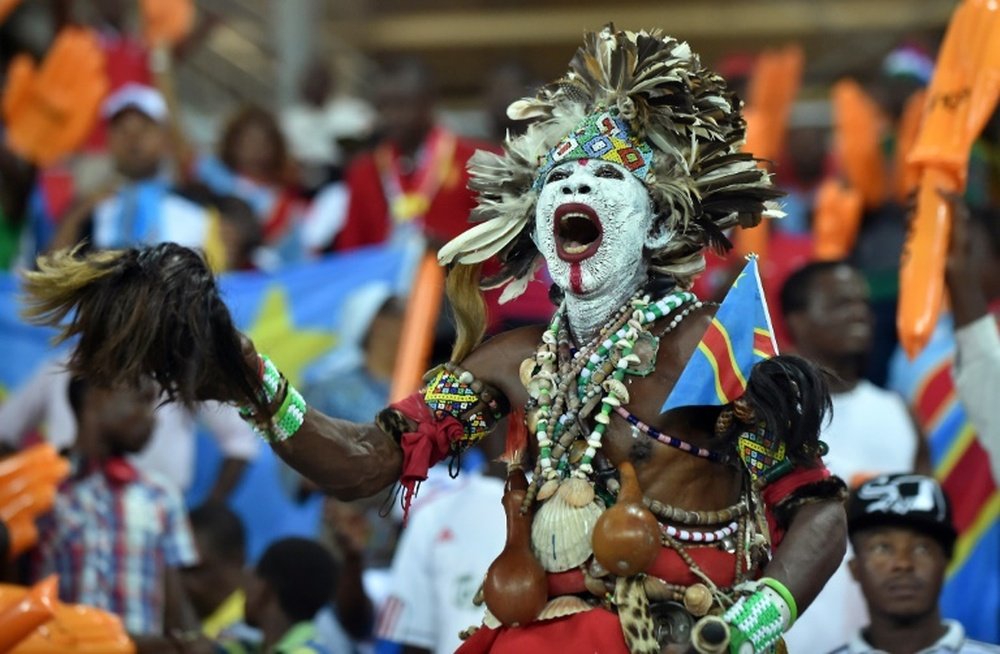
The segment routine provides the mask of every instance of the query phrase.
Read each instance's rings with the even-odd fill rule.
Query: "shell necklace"
[[[564,307],[557,311],[542,337],[542,342],[535,356],[522,364],[522,381],[527,377],[527,390],[536,409],[532,422],[539,453],[536,483],[541,485],[536,499],[544,500],[551,496],[564,480],[571,485],[571,504],[582,505],[593,500],[593,459],[600,448],[613,411],[630,400],[623,378],[628,373],[635,374],[642,361],[633,351],[639,338],[652,338],[645,329],[647,325],[669,314],[686,303],[695,301],[696,297],[690,292],[676,291],[653,303],[648,296],[632,296],[596,338],[570,356],[560,357],[569,347]],[[585,448],[579,456],[571,456],[570,447],[582,434],[581,422],[597,408],[599,398],[600,411],[593,416],[594,425],[585,441]]]

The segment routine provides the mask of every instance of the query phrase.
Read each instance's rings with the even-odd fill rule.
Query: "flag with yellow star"
[[[386,285],[394,292],[405,292],[405,276],[408,269],[407,256],[397,248],[375,247],[329,256],[319,260],[283,268],[273,273],[253,272],[226,273],[219,277],[220,288],[237,326],[251,337],[259,351],[267,353],[293,384],[300,384],[310,368],[341,346],[344,321],[350,320],[351,298],[376,283]],[[28,325],[20,317],[19,283],[13,274],[0,274],[0,355],[5,363],[0,368],[0,401],[58,352],[52,345],[53,330]]]
[[[257,273],[233,273],[222,277],[221,284],[224,299],[232,312],[236,325],[252,339],[259,352],[266,353],[293,384],[301,384],[311,368],[340,345],[345,323],[353,318],[349,315],[352,297],[374,284],[383,284],[395,289],[402,289],[401,276],[406,268],[405,256],[396,248],[375,247],[330,256],[320,261],[287,267],[272,275]]]

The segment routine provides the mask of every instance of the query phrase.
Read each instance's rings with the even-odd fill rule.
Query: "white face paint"
[[[644,283],[647,272],[643,246],[660,247],[666,244],[670,234],[651,235],[654,219],[651,199],[644,185],[621,165],[596,159],[566,162],[550,171],[540,192],[536,210],[534,241],[547,263],[553,281],[566,292],[570,321],[578,338],[598,328],[633,293]]]

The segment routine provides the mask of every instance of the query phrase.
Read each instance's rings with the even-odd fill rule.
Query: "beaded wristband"
[[[787,619],[791,609],[784,600],[781,594],[769,585],[751,584],[750,588],[756,587],[760,589],[750,595],[741,597],[723,616],[723,620],[731,625],[729,651],[733,654],[757,654],[771,651],[789,624]]]
[[[772,591],[779,596],[776,601],[785,619],[784,631],[787,631],[797,621],[797,605],[796,601],[786,586],[777,580],[769,577],[764,577],[759,580],[763,590]],[[781,605],[783,600],[784,606]]]
[[[284,397],[279,408],[270,419],[262,420],[251,407],[240,407],[239,412],[241,417],[250,424],[256,433],[268,443],[275,443],[287,440],[293,436],[303,424],[307,406],[301,394],[287,380],[267,356],[261,355],[259,370],[266,403],[271,405],[284,389]]]

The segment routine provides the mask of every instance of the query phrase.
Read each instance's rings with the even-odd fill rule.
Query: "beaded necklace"
[[[648,296],[633,296],[617,313],[604,330],[588,344],[572,353],[562,306],[542,336],[542,342],[536,355],[522,364],[522,381],[527,377],[527,390],[537,408],[533,429],[539,448],[538,473],[535,484],[542,483],[537,498],[543,500],[552,494],[563,477],[588,484],[593,474],[593,460],[599,450],[613,411],[629,401],[629,394],[623,380],[626,373],[642,361],[633,350],[645,327],[687,303],[697,302],[690,292],[676,291],[653,303]],[[594,426],[586,439],[586,447],[575,465],[564,454],[582,433],[581,421],[596,409],[599,395],[600,410],[594,417]],[[676,317],[667,330],[680,322]],[[566,363],[557,367],[560,358]]]

